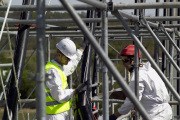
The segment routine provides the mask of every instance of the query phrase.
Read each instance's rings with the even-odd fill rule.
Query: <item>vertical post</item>
[[[27,46],[29,31],[29,27],[28,25],[20,24],[17,35],[16,44],[15,48],[14,57],[13,62],[14,60],[14,65],[12,68],[13,72],[11,72],[11,74],[9,86],[9,91],[7,95],[8,106],[9,108],[10,116],[13,120],[17,120],[18,118],[18,101],[20,98],[19,90],[20,90],[22,78],[24,66],[25,58],[26,54]],[[31,17],[31,12],[22,12],[20,18],[21,19],[30,19]],[[23,5],[34,4],[34,1],[28,2],[28,0],[23,0]],[[6,107],[3,115],[3,119],[7,119],[7,114]],[[20,107],[21,107],[21,102],[20,105],[19,103]],[[8,39],[10,39],[9,37]],[[24,118],[24,115],[23,116]]]
[[[135,94],[138,100],[139,98],[139,51],[137,46],[135,44],[135,57],[134,55],[135,62],[134,66],[135,76]],[[135,25],[135,34],[140,41],[139,30],[139,22],[136,22]],[[134,14],[137,15],[142,16],[143,15],[143,11],[142,13],[143,9],[141,12],[139,9],[135,9]],[[135,107],[135,120],[138,120],[139,119],[139,115],[137,110]],[[135,0],[135,3],[139,3],[142,1],[138,0]]]
[[[45,101],[45,83],[44,85],[45,79],[45,54],[44,56],[45,50],[45,0],[37,0],[37,16],[36,20],[37,30],[37,40],[36,38],[37,44],[37,66],[36,83],[37,87],[36,92],[37,101],[36,105],[37,111],[37,119],[40,120],[45,120],[46,116],[45,107],[46,106]]]
[[[177,54],[179,52],[178,47],[176,47],[175,40],[175,33],[174,31],[171,35],[171,39],[172,38],[170,42],[169,40],[169,52],[172,57],[174,56],[174,54],[175,50],[177,50]],[[170,83],[174,86],[175,89],[177,86],[177,78],[175,82],[174,80],[174,77],[177,76],[175,72],[174,74],[174,69],[171,63],[169,63],[169,79]],[[175,8],[171,8],[170,11],[170,16],[176,16],[177,14],[176,15],[176,10]],[[176,116],[177,116],[176,112],[177,108],[176,110],[177,107],[173,105],[174,106],[170,106],[172,107],[173,115],[173,120],[175,115]],[[170,101],[174,101],[173,95],[174,94],[170,93]],[[170,24],[177,24],[177,22],[175,21],[170,21]],[[170,2],[175,2],[175,0],[170,0]],[[176,29],[175,27],[174,29]],[[173,49],[175,48],[177,49]]]
[[[96,62],[96,71],[97,69],[96,76],[96,82],[99,83],[100,81],[99,80],[99,76],[100,72],[99,74],[100,68],[100,61],[99,63],[100,59],[99,61],[99,55],[97,53],[95,57],[96,57],[97,64]],[[100,107],[99,106],[99,102],[97,102],[96,104],[98,111]],[[99,86],[96,87],[97,93],[98,95],[99,93]],[[97,117],[99,115],[98,113]]]
[[[100,80],[100,57],[97,53],[95,54],[96,60],[96,70],[97,70],[96,74],[97,78],[96,76],[96,82],[99,83],[100,82],[99,78]],[[100,18],[101,16],[101,12],[99,11],[97,11],[97,17]],[[99,37],[96,37],[98,44],[100,44],[101,40]],[[100,106],[99,102],[96,102],[97,109],[98,111],[100,107],[99,104]],[[95,94],[99,94],[99,86],[96,87],[97,93]],[[97,26],[100,26],[100,24],[98,21]],[[99,114],[99,112],[97,115],[98,118]]]
[[[50,44],[51,36],[50,34],[47,40],[47,61],[50,61]]]
[[[175,87],[176,87],[174,83],[174,79],[173,78],[174,78],[174,72],[173,71],[174,71],[173,67],[171,63],[169,63],[169,80],[172,86],[173,85]],[[174,56],[174,49],[172,43],[171,42],[169,43],[169,52],[171,56]],[[173,99],[173,94],[172,93],[170,93],[170,101],[172,101],[175,100]],[[173,31],[172,36],[174,41],[175,40],[175,33]],[[175,106],[172,106],[172,111],[174,111],[175,110]],[[176,114],[173,114],[173,119],[174,119],[174,117]],[[174,112],[173,113],[174,113]]]
[[[155,40],[155,42],[154,49],[155,47],[154,52],[154,58],[157,65],[159,66],[159,46],[157,42]],[[159,16],[159,9],[156,9],[156,11],[155,15],[158,16]],[[158,29],[157,31],[156,29],[155,33],[158,38],[159,36]],[[156,0],[156,2],[160,2],[160,0]]]
[[[167,75],[166,73],[167,69],[166,71],[167,67],[167,58],[164,52],[162,52],[162,72],[166,75]],[[167,16],[168,15],[167,8],[164,8],[163,11],[163,16]],[[165,48],[166,48],[167,44],[167,41],[165,40],[163,40],[162,43]],[[166,24],[166,21],[163,21],[163,24]],[[167,0],[164,0],[164,2],[167,2]]]
[[[109,95],[108,91],[109,93],[108,82],[108,70],[104,63],[103,64],[103,80],[102,78],[103,86],[103,120],[109,120]],[[108,26],[107,16],[107,12],[108,11],[104,10],[102,12],[102,32],[103,48],[104,50],[106,55],[108,55],[108,31],[107,24]],[[104,4],[106,1],[107,0],[103,0]]]
[[[69,77],[68,75],[68,80],[69,88],[72,89],[72,75],[70,75]],[[73,110],[71,106],[70,111],[70,113],[69,120],[73,120]],[[74,97],[70,98],[73,99],[73,98]]]
[[[139,98],[139,50],[137,46],[135,46],[135,59],[134,57],[135,61],[134,67],[135,73],[135,93],[138,100]],[[136,108],[135,107],[136,112],[135,113],[135,120],[139,120],[139,115]]]
[[[154,51],[154,58],[157,65],[159,66],[159,45],[156,40],[155,43],[154,48],[155,46]],[[159,33],[156,29],[155,32],[155,33],[157,37],[159,37]]]
[[[177,79],[177,91],[180,95],[180,79]],[[177,60],[177,65],[180,66],[180,56],[178,53]],[[180,107],[178,104],[177,109],[177,116],[180,116]],[[180,16],[180,8],[178,8],[178,11],[177,16]],[[177,45],[180,49],[180,42],[178,39],[177,44]],[[179,73],[177,71],[177,77],[180,77]],[[178,24],[180,24],[180,20],[176,22],[178,22]],[[178,31],[180,31],[180,27],[179,26]],[[180,2],[180,0],[177,1]]]
[[[110,86],[109,90],[112,91],[114,90],[114,79],[111,73],[110,73],[109,77],[110,75],[109,79],[110,77],[109,81],[110,79]],[[114,112],[114,103],[112,101],[111,105],[111,109],[110,114],[113,114]]]

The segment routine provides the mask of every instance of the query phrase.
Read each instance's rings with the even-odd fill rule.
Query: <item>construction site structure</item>
[[[84,77],[89,81],[88,84],[89,90],[86,95],[90,105],[93,110],[91,111],[97,118],[102,115],[104,120],[108,120],[110,114],[114,113],[115,107],[124,102],[124,99],[117,99],[123,96],[117,96],[123,93],[132,101],[138,113],[135,117],[135,119],[150,119],[144,108],[139,101],[136,96],[130,89],[127,83],[129,82],[129,73],[123,68],[123,73],[117,70],[117,65],[122,68],[121,59],[116,56],[115,58],[111,58],[108,49],[112,49],[117,55],[122,48],[122,47],[117,50],[110,43],[110,41],[119,42],[124,46],[130,43],[136,45],[136,50],[140,49],[143,56],[141,61],[149,61],[162,79],[169,91],[170,99],[169,103],[173,110],[173,120],[177,120],[180,119],[180,95],[180,60],[180,0],[163,0],[165,1],[155,0],[147,3],[146,0],[137,0],[126,3],[120,0],[116,3],[112,0],[78,0],[84,4],[70,4],[68,0],[59,0],[59,5],[47,5],[45,0],[37,0],[35,5],[35,0],[23,0],[21,5],[11,5],[12,0],[8,4],[1,0],[0,3],[0,11],[6,12],[5,16],[0,19],[1,30],[0,35],[0,56],[6,45],[11,44],[11,39],[17,39],[14,54],[12,48],[10,47],[12,63],[6,63],[0,64],[1,89],[0,98],[1,107],[4,107],[3,119],[17,120],[19,110],[22,109],[25,103],[36,102],[36,113],[32,119],[44,120],[46,119],[45,104],[45,83],[46,77],[44,64],[51,59],[51,52],[50,43],[52,43],[54,38],[60,38],[69,37],[75,40],[82,40],[86,39],[89,41],[89,45],[85,52],[81,65],[83,66],[85,71],[78,70],[74,73],[76,77],[69,76],[69,84],[72,89],[73,82],[79,79],[80,82],[83,82],[80,74],[84,73]],[[36,82],[36,84],[26,99],[21,99],[20,87],[24,68],[36,51],[36,73],[29,76]],[[66,19],[62,18],[56,19],[46,19],[46,11],[64,11],[68,12],[72,19]],[[26,57],[28,38],[32,36],[36,38],[36,47],[29,58]],[[8,13],[11,11],[23,11],[19,19],[12,19],[8,18]],[[64,27],[51,25],[53,23],[74,23],[77,25]],[[144,44],[147,41],[152,41],[153,50],[149,52],[147,48]],[[3,69],[8,67],[12,69],[8,70],[7,78],[3,81]],[[81,18],[78,14],[79,11],[85,11],[87,18]],[[131,113],[118,119],[129,119],[129,115],[133,119]],[[12,27],[8,27],[9,24],[14,24],[19,25],[19,29]],[[32,99],[29,99],[30,95],[36,91],[36,98]],[[152,9],[151,16],[147,16],[145,12]],[[8,36],[5,43],[1,42],[4,35]],[[36,19],[32,19],[32,12],[36,11]],[[130,10],[134,13],[129,13],[123,10]],[[136,76],[136,81],[138,84],[138,76]],[[136,54],[134,58],[138,58],[138,54]],[[72,113],[71,118],[73,118],[73,110],[71,110]],[[120,85],[117,87],[115,89],[115,85]],[[27,63],[24,59],[28,59]],[[138,94],[138,86],[136,91]],[[110,23],[117,23],[114,25]]]

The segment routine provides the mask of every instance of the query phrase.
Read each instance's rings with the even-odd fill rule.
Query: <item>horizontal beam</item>
[[[56,26],[58,27],[47,27],[45,28],[47,32],[48,31],[54,31],[54,30],[58,31],[59,29],[59,31],[64,30],[62,31],[67,30],[78,30],[80,29],[76,26],[66,27]],[[116,25],[118,26],[108,26],[108,30],[109,28],[108,32],[110,30],[115,30],[122,31],[118,29],[124,29],[124,27],[120,25]],[[180,24],[161,24],[166,28],[171,28],[180,27]],[[18,29],[18,27],[9,27],[8,30],[11,31],[17,31]],[[95,26],[95,29],[97,29],[101,30],[102,27],[100,26]],[[134,25],[129,25],[130,28],[134,28]],[[146,28],[144,26],[141,25],[138,27],[142,28]],[[35,28],[30,28],[31,31],[35,30]],[[4,27],[4,31],[7,31],[6,27],[5,29]],[[177,30],[177,35],[179,33]],[[140,31],[142,31],[141,29]]]
[[[12,67],[12,63],[8,63],[4,64],[0,64],[0,68],[5,67]]]
[[[50,31],[46,30],[46,34],[82,34],[82,32],[80,31],[71,31],[69,30],[65,31],[59,31],[61,30],[58,31],[54,30]],[[123,34],[128,35],[127,31],[125,30],[108,30],[108,33],[119,34]],[[149,33],[149,31],[147,30],[139,30],[139,33]],[[93,33],[97,34],[101,34],[103,32],[101,30],[97,30]],[[34,31],[30,31],[30,34],[36,34],[36,32]],[[159,33],[162,33],[163,36],[165,34],[160,31]],[[134,31],[133,29],[132,31]]]
[[[121,9],[121,10],[124,9],[148,9],[165,8],[180,8],[180,2],[161,2],[157,3],[128,3],[116,4],[118,3],[113,4],[113,8],[114,10]],[[73,5],[73,8],[76,10],[95,10],[95,9],[100,7],[102,9],[107,9],[108,6],[104,5],[104,3],[99,2],[97,3],[101,3],[102,4],[97,4],[97,6],[93,6],[85,4],[81,4]],[[10,10],[11,11],[36,11],[36,5],[11,5]],[[46,5],[45,10],[48,11],[65,11],[64,7],[61,5]],[[7,6],[0,6],[0,11],[5,11],[7,10]],[[91,3],[92,4],[94,2],[91,2]],[[92,1],[93,1],[94,0],[90,0]],[[96,2],[95,0],[94,1]]]
[[[172,16],[170,17],[145,17],[146,20],[151,21],[178,21],[180,20],[180,16]],[[73,23],[75,22],[71,19],[46,19],[46,24],[59,23]],[[17,24],[35,24],[36,22],[36,20],[35,19],[27,20],[20,20],[16,19],[18,20],[13,20],[9,19],[8,22],[10,24],[14,24],[12,23]],[[101,22],[101,18],[83,18],[82,20],[85,22],[91,23],[94,22]],[[116,18],[108,18],[108,22],[118,22],[118,19]],[[0,21],[0,23],[3,23],[3,20],[5,19],[1,18]],[[131,22],[131,19],[126,19],[128,18],[124,19],[127,21],[130,20]]]
[[[12,5],[10,9],[10,11],[36,11],[36,5]],[[45,10],[48,11],[65,11],[64,7],[61,5],[46,5]],[[91,10],[95,9],[95,7],[88,5],[74,5],[74,8],[77,10]],[[6,11],[7,10],[7,6],[0,6],[0,11]]]
[[[125,3],[121,4],[115,4],[113,5],[114,9],[114,10],[123,9],[152,9],[167,8],[180,8],[180,2],[160,2],[156,3],[127,3],[123,4]]]
[[[109,99],[109,102],[112,103],[124,103],[124,100],[113,99]],[[103,99],[99,99],[93,98],[92,97],[91,102],[103,102]]]

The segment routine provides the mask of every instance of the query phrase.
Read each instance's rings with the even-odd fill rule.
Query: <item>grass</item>
[[[18,120],[28,120],[28,116],[29,116],[29,120],[31,120],[35,114],[36,112],[36,109],[25,108],[22,110],[19,111],[19,113],[18,113]],[[2,119],[3,116],[3,113],[4,113],[4,108],[1,107],[0,109],[0,119]],[[24,115],[24,118],[23,118]],[[28,115],[29,114],[29,115]]]

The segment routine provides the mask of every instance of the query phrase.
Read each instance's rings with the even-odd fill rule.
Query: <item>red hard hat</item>
[[[128,56],[129,55],[134,56],[135,52],[135,46],[133,45],[127,45],[126,47],[122,49],[119,55],[122,56]],[[139,58],[141,58],[140,49],[139,51]]]

